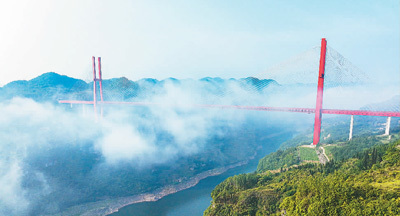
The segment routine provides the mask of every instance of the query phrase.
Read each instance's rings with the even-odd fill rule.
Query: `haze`
[[[274,65],[318,45],[322,37],[327,37],[329,46],[334,48],[374,80],[382,82],[399,81],[399,2],[395,0],[381,1],[364,0],[350,1],[284,1],[177,1],[121,1],[91,0],[84,1],[19,0],[15,1],[1,1],[0,6],[0,67],[2,71],[0,86],[14,80],[33,78],[45,72],[51,71],[86,80],[90,79],[91,55],[103,57],[104,78],[119,77],[124,76],[134,80],[147,77],[162,79],[167,77],[186,78],[198,78],[207,76],[228,78],[233,77],[245,77],[258,75]]]

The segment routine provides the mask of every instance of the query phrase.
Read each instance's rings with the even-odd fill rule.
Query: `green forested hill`
[[[311,146],[298,146],[296,147],[291,147],[284,150],[281,149],[264,157],[260,160],[257,168],[257,172],[263,172],[269,170],[277,170],[282,168],[285,169],[295,165],[299,165],[305,162],[318,162],[318,159],[315,148],[308,148]],[[330,159],[334,159],[340,161],[348,159],[353,157],[357,154],[369,148],[384,142],[388,142],[387,137],[365,136],[360,137],[356,137],[349,141],[343,142],[338,142],[334,144],[326,145],[322,145],[325,149]],[[397,137],[397,134],[392,136]]]
[[[283,170],[279,173],[263,172],[234,176],[227,179],[216,187],[211,194],[213,201],[204,214],[208,216],[215,215],[321,215],[400,215],[400,141],[387,144],[379,144],[357,153],[353,157],[340,161],[330,161],[326,165],[316,164],[307,164],[292,168],[287,171]],[[286,153],[278,153],[284,157]]]

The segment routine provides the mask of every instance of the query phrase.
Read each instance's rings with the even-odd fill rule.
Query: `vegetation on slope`
[[[364,150],[360,150],[366,146],[372,145],[374,138],[353,139],[354,144],[358,143],[360,152],[348,153],[349,149],[343,147],[335,153],[338,158],[348,158],[341,161],[335,160],[329,162],[325,165],[317,164],[305,164],[279,173],[263,172],[246,174],[230,177],[215,188],[212,193],[213,202],[205,212],[204,215],[285,215],[400,215],[400,158],[399,141],[388,144],[381,144]],[[284,158],[294,150],[289,148],[287,152],[280,152],[280,157]]]
[[[297,148],[293,147],[286,150],[279,150],[270,154],[266,156],[260,160],[257,169],[258,173],[259,172],[267,170],[273,170],[281,168],[286,168],[300,163],[301,162],[300,158],[298,154]]]
[[[279,150],[266,156],[260,160],[257,169],[258,172],[261,172],[269,170],[274,170],[288,168],[294,165],[298,165],[304,162],[317,161],[319,160],[315,150],[315,148],[301,147],[292,147],[285,150]]]
[[[300,159],[303,161],[317,161],[319,160],[317,155],[316,152],[315,148],[303,147],[298,147]]]

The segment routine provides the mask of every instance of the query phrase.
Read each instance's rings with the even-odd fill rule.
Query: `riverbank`
[[[230,169],[244,165],[255,158],[256,154],[255,154],[247,159],[247,160],[233,164],[223,167],[217,168],[200,173],[190,178],[186,181],[175,185],[170,185],[156,190],[152,192],[131,196],[112,199],[90,203],[72,207],[65,211],[56,215],[62,216],[77,215],[92,216],[105,215],[109,215],[116,212],[120,209],[126,206],[137,203],[144,202],[153,202],[158,200],[166,196],[195,186],[202,180],[208,177],[220,175]]]
[[[108,199],[101,201],[74,206],[61,213],[56,214],[60,216],[79,215],[93,216],[91,215],[109,215],[117,212],[122,208],[133,204],[137,204],[146,202],[150,202],[154,203],[164,197],[196,186],[201,180],[214,176],[219,176],[229,170],[234,170],[234,168],[242,167],[252,161],[254,161],[254,171],[256,168],[258,163],[258,159],[266,154],[268,154],[277,150],[278,146],[292,136],[291,132],[285,131],[286,132],[281,132],[270,134],[264,137],[264,139],[269,141],[260,146],[259,146],[253,155],[244,161],[233,164],[223,167],[217,168],[200,173],[192,177],[185,181],[174,185],[166,186],[160,189],[147,193],[126,197]],[[213,186],[207,194],[210,194],[212,189],[216,186]],[[274,145],[266,143],[275,143]],[[243,172],[232,174],[235,175]],[[207,207],[209,203],[207,200]]]

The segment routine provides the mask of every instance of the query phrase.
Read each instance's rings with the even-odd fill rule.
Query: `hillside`
[[[253,77],[249,77],[240,79],[222,79],[218,77],[214,78],[208,77],[197,80],[189,79],[180,80],[173,78],[169,78],[162,80],[148,78],[135,81],[130,80],[124,77],[119,78],[105,79],[103,81],[104,96],[105,100],[128,100],[143,99],[151,96],[163,94],[168,86],[173,86],[185,88],[190,87],[191,91],[196,91],[204,93],[205,95],[224,96],[229,93],[232,85],[236,86],[243,91],[248,91],[262,93],[268,86],[280,86],[276,81],[269,79],[258,79]],[[11,82],[0,88],[0,99],[10,99],[14,97],[20,97],[29,98],[39,102],[51,102],[55,103],[59,100],[63,99],[78,100],[92,100],[93,82],[86,83],[85,81],[58,74],[53,72],[48,72],[30,80],[20,80]]]
[[[87,83],[82,80],[76,79],[66,76],[62,75],[52,72],[48,72],[28,81],[24,80],[14,81],[7,84],[1,89],[0,98],[9,99],[15,97],[22,97],[29,98],[33,99],[37,101],[56,101],[62,96],[67,95],[70,97],[81,97],[85,98],[85,91],[89,90]]]
[[[344,154],[346,150],[342,152],[342,160],[332,160],[325,165],[308,163],[297,167],[292,167],[287,170],[281,168],[281,172],[273,173],[259,169],[258,172],[230,177],[214,189],[211,195],[213,200],[208,209],[203,214],[207,216],[216,215],[336,215],[400,215],[400,142],[396,141],[389,144],[383,144],[373,138],[367,138],[352,141],[361,146],[370,146],[364,141],[369,141],[375,146],[358,152],[350,157]],[[289,149],[280,153],[278,157],[284,158],[293,153],[293,149]]]

